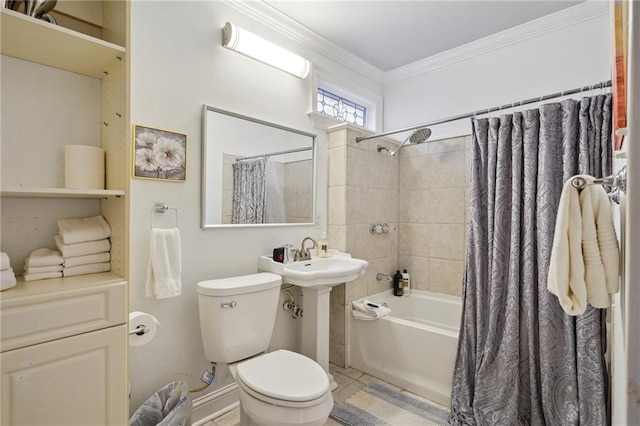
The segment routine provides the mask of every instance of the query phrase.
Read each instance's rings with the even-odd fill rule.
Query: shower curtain
[[[607,391],[605,311],[589,307],[583,315],[576,317],[566,315],[555,297],[547,289],[547,276],[559,199],[564,182],[574,174],[588,174],[599,177],[611,174],[611,94],[544,105],[537,109],[494,118],[473,119],[470,221],[463,295],[463,311],[458,351],[453,380],[450,424],[474,425],[604,425],[608,424]]]
[[[266,158],[262,158],[257,160],[249,160],[237,161],[232,165],[233,173],[232,224],[258,224],[265,223],[266,215],[265,205],[266,191]]]

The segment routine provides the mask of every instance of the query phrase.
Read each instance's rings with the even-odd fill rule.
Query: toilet
[[[282,280],[279,275],[271,273],[258,273],[250,275],[204,281],[197,283],[197,288],[201,329],[206,358],[217,365],[227,364],[238,384],[240,403],[241,425],[279,426],[284,425],[324,425],[333,406],[333,399],[327,374],[321,366],[306,356],[285,349],[267,353],[275,323]]]

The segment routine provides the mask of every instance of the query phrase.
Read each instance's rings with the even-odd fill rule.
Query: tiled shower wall
[[[311,160],[296,161],[284,163],[284,178],[285,182],[284,189],[284,195],[286,218],[286,223],[308,223],[313,222],[312,213],[312,175],[313,164]]]
[[[350,126],[340,126],[329,131],[329,148],[328,235],[331,248],[337,248],[369,262],[366,275],[354,281],[333,288],[331,295],[330,340],[330,361],[341,366],[348,365],[350,301],[391,289],[391,283],[375,280],[376,273],[393,274],[396,269],[406,269],[411,273],[412,288],[460,296],[463,272],[468,216],[470,148],[470,136],[437,141],[403,148],[396,158],[376,151],[377,144],[393,147],[387,140],[377,139],[356,143],[355,138],[366,134]],[[370,235],[369,230],[370,223],[388,223],[390,227],[388,234]]]
[[[399,267],[410,271],[412,288],[434,292],[461,296],[468,218],[469,185],[471,136],[465,136],[406,147],[400,152],[399,187]]]

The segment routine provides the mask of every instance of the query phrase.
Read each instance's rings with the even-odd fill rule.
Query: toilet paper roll
[[[82,145],[67,145],[65,148],[65,187],[75,189],[104,189],[105,165],[105,154],[103,149],[97,147]]]
[[[130,346],[140,346],[149,343],[154,337],[160,324],[158,321],[153,315],[138,311],[134,311],[129,314],[129,330],[136,330],[138,327],[145,326],[147,330],[144,334],[140,335],[134,333],[129,335],[129,342]]]

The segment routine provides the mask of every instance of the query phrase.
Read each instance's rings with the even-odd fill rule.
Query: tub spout
[[[393,281],[393,278],[389,275],[381,273],[377,273],[376,278],[376,280],[381,281]]]

